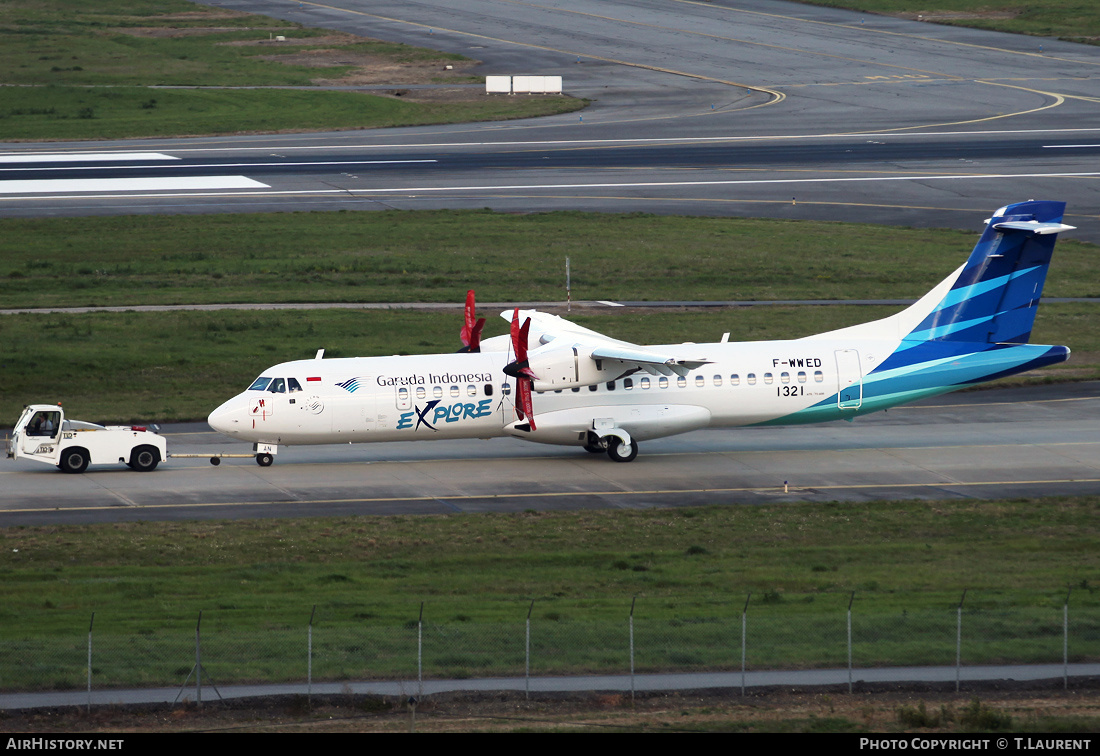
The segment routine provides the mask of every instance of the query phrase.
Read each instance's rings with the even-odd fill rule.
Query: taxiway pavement
[[[137,473],[122,467],[93,468],[82,475],[64,475],[46,464],[8,460],[0,473],[0,526],[150,520],[455,513],[665,507],[714,504],[740,505],[899,499],[934,501],[1100,493],[1100,382],[956,393],[861,418],[818,425],[708,430],[645,443],[634,463],[620,464],[575,448],[546,446],[510,439],[284,447],[271,468],[261,468],[251,459],[229,459],[216,468],[203,459],[170,459],[152,473]],[[165,428],[170,453],[249,453],[250,446],[221,436],[198,424]]]
[[[321,209],[493,208],[509,212],[573,209],[842,220],[975,229],[994,207],[1028,197],[1067,200],[1067,222],[1082,227],[1076,238],[1100,241],[1099,129],[1100,51],[1096,47],[766,0],[714,3],[566,0],[532,3],[497,0],[394,2],[383,0],[335,0],[325,3],[278,0],[223,0],[221,6],[470,56],[482,60],[481,74],[561,73],[567,93],[593,102],[585,112],[524,121],[329,133],[6,146],[0,158],[21,160],[0,170],[0,217],[137,213],[210,213]]]

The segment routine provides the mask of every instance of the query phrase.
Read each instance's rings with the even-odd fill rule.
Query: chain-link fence
[[[607,607],[591,620],[576,610],[531,612],[533,605],[517,604],[515,622],[476,622],[463,616],[446,622],[431,622],[430,605],[404,624],[386,624],[315,608],[297,626],[268,618],[264,628],[248,627],[248,619],[228,610],[204,612],[187,624],[179,621],[129,633],[101,629],[104,619],[75,620],[71,637],[13,637],[9,626],[0,651],[0,691],[72,691],[120,688],[204,686],[255,683],[294,683],[445,679],[587,675],[608,675],[895,667],[942,667],[999,664],[1063,664],[1100,661],[1100,607],[1036,596],[964,597],[957,605],[915,610],[898,609],[899,599],[892,594],[888,600],[845,600],[823,611],[809,595],[680,612],[667,600],[655,612],[643,602],[624,602],[619,619],[607,619]]]

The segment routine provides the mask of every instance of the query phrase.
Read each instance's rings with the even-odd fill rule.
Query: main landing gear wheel
[[[629,444],[625,444],[617,437],[611,436],[608,443],[607,453],[612,460],[618,462],[629,462],[635,459],[638,453],[638,443],[633,441]]]
[[[264,467],[268,467],[273,464],[274,458],[270,453],[261,453],[256,455],[256,461],[259,466]]]

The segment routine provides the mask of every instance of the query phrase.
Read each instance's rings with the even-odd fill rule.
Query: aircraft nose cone
[[[233,435],[240,430],[240,419],[242,414],[239,410],[240,402],[236,398],[226,402],[210,413],[207,422],[215,431],[228,435]]]

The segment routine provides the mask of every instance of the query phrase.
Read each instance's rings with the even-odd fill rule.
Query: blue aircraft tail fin
[[[1074,228],[1061,223],[1066,203],[1054,201],[1027,201],[1000,208],[987,222],[986,229],[948,291],[904,338],[908,341],[948,341],[997,344],[1028,342],[1058,232]]]

